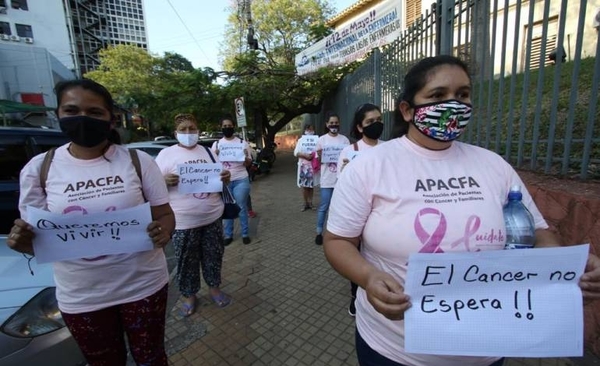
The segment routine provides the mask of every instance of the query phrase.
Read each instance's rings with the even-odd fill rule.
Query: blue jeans
[[[247,202],[250,191],[250,182],[248,177],[242,179],[233,181],[229,183],[229,187],[237,204],[240,208],[239,219],[240,221],[242,237],[249,237],[248,214]],[[224,234],[225,238],[233,238],[234,220],[223,220],[224,228]]]
[[[317,221],[317,234],[322,234],[325,221],[329,207],[334,188],[320,188],[320,202],[318,210]]]
[[[355,344],[358,361],[360,366],[407,366],[396,362],[380,354],[374,350],[366,343],[357,330],[355,332]],[[502,358],[497,361],[488,366],[502,366],[504,363],[504,358]]]

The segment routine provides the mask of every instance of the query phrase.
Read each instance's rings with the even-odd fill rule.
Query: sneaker
[[[303,212],[311,209],[311,207],[307,205],[305,205],[301,210],[301,212]]]
[[[229,245],[233,242],[233,238],[225,238],[224,241],[224,246],[228,246]]]
[[[355,298],[352,298],[350,303],[348,307],[348,312],[350,316],[355,317],[356,315]]]
[[[243,244],[249,244],[251,243],[251,239],[248,237],[243,237]]]
[[[323,243],[323,238],[322,234],[318,234],[317,236],[316,234],[315,240],[315,244],[318,245],[322,245]]]
[[[248,213],[248,217],[253,218],[254,218],[258,215],[252,210],[249,210]]]

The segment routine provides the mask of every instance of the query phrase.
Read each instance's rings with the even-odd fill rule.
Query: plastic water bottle
[[[505,249],[522,249],[533,248],[535,241],[535,229],[533,217],[522,201],[521,187],[518,184],[510,188],[507,204],[503,207],[503,212],[506,229],[506,242]]]

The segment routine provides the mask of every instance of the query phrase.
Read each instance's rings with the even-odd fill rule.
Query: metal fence
[[[342,122],[342,133],[348,135],[355,108],[368,101],[381,106],[386,126],[383,139],[394,138],[394,124],[393,111],[402,88],[403,78],[409,68],[424,57],[440,54],[454,54],[469,63],[473,84],[472,101],[474,108],[474,116],[462,140],[495,151],[516,167],[552,174],[587,179],[600,179],[600,112],[597,108],[600,77],[600,59],[596,57],[600,48],[596,21],[600,0],[532,0],[528,1],[506,0],[470,0],[462,1],[442,0],[412,25],[394,42],[374,51],[354,73],[344,78],[335,94],[325,101],[321,114],[310,116],[319,130],[323,129],[325,112],[332,110],[340,115]]]

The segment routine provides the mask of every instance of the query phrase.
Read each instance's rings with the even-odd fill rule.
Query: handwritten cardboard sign
[[[583,352],[583,324],[582,295],[577,282],[583,273],[588,254],[589,244],[569,247],[454,253],[412,254],[409,259],[405,292],[411,296],[412,307],[405,313],[405,347],[407,352],[445,355],[531,357],[556,357],[581,356]]]
[[[337,163],[341,152],[345,147],[347,145],[327,145],[329,146],[324,146],[322,152],[322,157],[321,162],[324,163]]]
[[[223,162],[244,162],[246,157],[244,148],[244,144],[240,143],[223,143],[218,145],[219,155],[219,160]]]
[[[178,192],[183,194],[196,193],[206,193],[221,192],[223,184],[220,175],[222,171],[222,164],[216,163],[201,163],[197,164],[179,164],[177,167],[179,177]]]
[[[315,135],[304,135],[298,140],[298,144],[300,144],[300,151],[305,154],[309,154],[315,151],[316,151],[316,147],[318,140],[319,137]]]
[[[147,227],[152,220],[149,202],[129,209],[91,214],[58,214],[27,206],[28,220],[33,227],[35,235],[33,243],[37,264],[84,258],[93,258],[106,255],[130,253],[150,250],[154,248],[153,244],[147,233]]]

